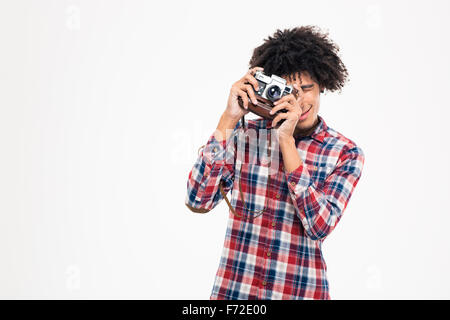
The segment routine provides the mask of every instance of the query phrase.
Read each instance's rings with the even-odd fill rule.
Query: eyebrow
[[[310,88],[314,86],[314,84],[310,84],[308,85],[304,85],[300,86],[302,90],[305,89]]]

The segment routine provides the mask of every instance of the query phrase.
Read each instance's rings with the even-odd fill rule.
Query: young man
[[[226,109],[221,116],[216,131],[212,134],[193,167],[188,177],[186,204],[192,211],[202,213],[210,211],[231,191],[229,219],[220,264],[217,272],[210,299],[330,299],[325,260],[322,256],[321,246],[323,241],[337,225],[360,178],[364,162],[364,152],[355,143],[327,125],[319,114],[320,94],[325,90],[334,91],[343,87],[347,77],[347,70],[338,56],[339,48],[314,26],[306,26],[277,32],[254,50],[250,63],[250,71],[232,85]],[[267,75],[277,74],[298,90],[298,94],[288,94],[276,102],[273,112],[277,116],[272,120],[262,118],[238,122],[248,111],[248,103],[255,102],[258,83],[254,77],[256,70],[262,70]],[[239,106],[238,97],[242,98],[244,108]],[[263,154],[270,161],[264,161]]]

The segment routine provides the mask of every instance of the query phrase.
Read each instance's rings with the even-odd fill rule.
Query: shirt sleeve
[[[191,211],[199,213],[205,213],[213,209],[223,198],[218,187],[222,180],[224,183],[223,188],[226,195],[232,187],[234,180],[234,165],[236,156],[236,134],[241,125],[239,121],[229,138],[220,142],[212,134],[200,153],[189,175],[187,183],[187,194],[185,200],[185,204]]]
[[[289,192],[294,204],[297,213],[308,236],[314,240],[324,239],[335,228],[341,217],[361,176],[364,163],[364,154],[361,148],[356,146],[348,149],[341,156],[336,167],[326,179],[320,188],[315,185],[306,166],[302,163],[300,166],[290,173],[285,170],[285,174],[288,184]]]

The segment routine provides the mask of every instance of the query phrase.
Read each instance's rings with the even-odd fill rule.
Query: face
[[[308,113],[300,118],[297,124],[297,129],[302,132],[305,132],[314,127],[319,121],[318,116],[320,105],[320,93],[321,89],[318,83],[313,80],[306,71],[300,73],[300,77],[298,73],[296,75],[296,80],[294,80],[293,75],[287,76],[282,78],[286,79],[288,85],[292,85],[296,83],[298,87],[302,88],[303,92],[303,105],[301,105],[304,113]]]

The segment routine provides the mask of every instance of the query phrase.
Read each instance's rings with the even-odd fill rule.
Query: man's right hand
[[[248,108],[249,98],[256,104],[257,102],[254,90],[258,91],[258,81],[253,77],[257,70],[263,70],[263,67],[254,67],[247,72],[243,77],[232,85],[229,96],[226,109],[222,115],[216,130],[215,136],[218,141],[221,141],[228,138],[235,126],[242,116],[246,115],[249,111]],[[244,108],[241,107],[238,100],[239,96],[242,100]]]
[[[239,120],[243,116],[248,113],[248,97],[255,105],[257,103],[256,99],[256,95],[254,90],[258,91],[258,81],[253,77],[257,70],[263,70],[263,67],[254,67],[247,72],[243,77],[232,85],[229,96],[227,106],[225,112],[230,118]],[[240,107],[238,100],[240,96],[243,102],[244,108]]]

